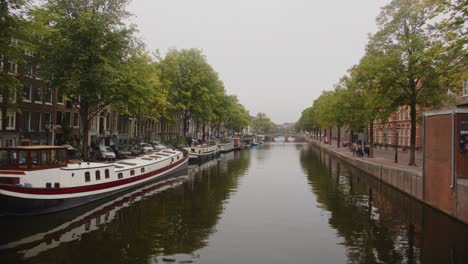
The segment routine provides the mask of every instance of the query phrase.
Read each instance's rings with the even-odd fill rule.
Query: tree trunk
[[[205,132],[206,128],[205,122],[203,122],[202,125],[202,140],[205,141],[206,137],[206,130]]]
[[[81,106],[80,104],[79,112],[81,120],[81,135],[82,133],[81,139],[82,137],[81,144],[81,149],[84,162],[85,161],[89,161],[89,152],[95,150],[91,150],[90,142],[88,141],[89,133],[89,125],[90,123],[88,111],[88,107],[84,104],[82,104]]]
[[[187,111],[184,111],[183,118],[183,135],[186,136],[187,136],[188,126],[188,116]]]
[[[374,126],[373,121],[370,122],[369,135],[369,158],[373,158],[373,153],[374,139],[374,135],[373,130],[374,132]]]
[[[408,165],[412,166],[416,165],[415,161],[415,157],[416,137],[416,126],[417,122],[416,109],[416,103],[413,99],[410,104],[411,127],[410,136],[410,148],[409,163]]]
[[[354,141],[353,143],[353,138],[354,134],[353,136],[354,133],[352,129],[350,132],[350,135],[349,144],[350,142],[349,146],[351,150],[353,145]]]
[[[329,144],[332,145],[332,127],[329,127]]]
[[[337,148],[340,148],[341,146],[340,147],[341,143],[341,127],[339,126],[337,126],[338,131],[337,132]]]

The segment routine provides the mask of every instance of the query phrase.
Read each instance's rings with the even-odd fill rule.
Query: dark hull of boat
[[[220,156],[220,152],[218,151],[214,152],[213,152],[202,155],[197,155],[196,157],[192,156],[189,157],[189,163],[192,164],[199,164],[212,159]]]
[[[35,215],[52,213],[69,209],[84,205],[113,195],[140,187],[143,185],[165,180],[172,177],[179,171],[187,169],[187,162],[185,162],[176,169],[158,176],[153,179],[134,185],[112,191],[97,194],[73,198],[55,199],[31,199],[14,197],[0,194],[0,215]]]

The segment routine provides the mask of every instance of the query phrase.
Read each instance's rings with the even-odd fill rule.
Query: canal
[[[468,263],[468,227],[412,199],[309,145],[288,143],[263,144],[257,148],[230,153],[200,166],[193,166],[172,179],[133,190],[123,195],[57,214],[32,217],[0,217],[0,263],[259,263]]]

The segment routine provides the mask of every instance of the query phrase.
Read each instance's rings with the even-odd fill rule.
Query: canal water
[[[227,263],[464,263],[468,263],[468,227],[416,201],[309,145],[288,143],[263,144],[253,149],[234,152],[199,166],[192,166],[172,179],[133,190],[125,194],[59,214],[31,217],[0,217],[0,263]]]

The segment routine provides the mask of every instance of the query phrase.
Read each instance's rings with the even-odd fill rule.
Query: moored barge
[[[0,148],[0,214],[39,214],[50,213],[76,207],[115,194],[134,187],[158,180],[187,167],[188,159],[180,150],[165,150],[132,159],[118,161],[113,163],[81,162],[72,162],[68,160],[66,147],[50,146],[26,146],[24,147]]]

